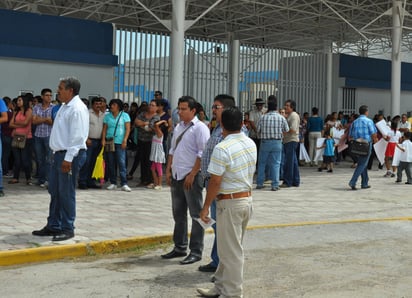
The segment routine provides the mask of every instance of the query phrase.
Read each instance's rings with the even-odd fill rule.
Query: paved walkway
[[[375,163],[374,170],[369,171],[371,189],[353,191],[349,190],[348,183],[353,171],[347,161],[335,168],[334,173],[318,172],[314,167],[301,167],[301,186],[273,192],[268,188],[253,191],[254,211],[250,226],[264,226],[292,225],[313,222],[380,220],[392,218],[412,220],[412,185],[395,184],[395,178],[383,178],[384,171],[377,171]],[[137,180],[129,183],[133,192],[98,190],[77,190],[77,215],[75,237],[63,244],[81,243],[125,238],[130,237],[172,234],[173,224],[171,209],[170,189],[166,187],[159,191],[135,187]],[[45,225],[48,212],[49,196],[47,191],[36,186],[27,186],[23,184],[7,185],[8,179],[4,179],[6,196],[0,199],[0,251],[15,250],[44,246],[56,246],[64,243],[52,243],[48,237],[36,237],[31,235],[32,230],[41,228]]]

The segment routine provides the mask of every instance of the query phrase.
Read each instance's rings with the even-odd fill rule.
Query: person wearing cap
[[[260,142],[260,137],[258,134],[257,129],[257,125],[260,119],[266,111],[265,107],[264,109],[265,102],[262,98],[257,98],[255,102],[255,104],[256,108],[251,110],[249,113],[249,119],[251,128],[249,132],[249,136],[255,143],[257,147],[258,152],[259,152]]]

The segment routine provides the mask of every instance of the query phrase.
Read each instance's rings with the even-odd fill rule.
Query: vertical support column
[[[326,67],[327,68],[326,73],[326,105],[324,113],[329,115],[332,111],[332,75],[333,61],[332,46],[330,42],[325,43],[325,51],[327,56],[327,60]]]
[[[400,114],[400,103],[401,81],[401,50],[400,52],[401,44],[401,36],[402,28],[400,12],[402,8],[401,7],[401,1],[393,0],[392,17],[392,64],[391,87],[391,115],[396,115]]]
[[[229,94],[233,96],[234,97],[236,101],[238,106],[241,107],[241,105],[239,95],[239,67],[240,45],[240,41],[234,39],[232,33],[229,37],[229,56],[230,54],[229,61]]]
[[[183,81],[184,59],[184,54],[185,12],[185,6],[186,0],[172,0],[173,7],[172,16],[171,46],[170,73],[170,102],[173,109],[177,106],[178,98],[184,95],[183,92]]]

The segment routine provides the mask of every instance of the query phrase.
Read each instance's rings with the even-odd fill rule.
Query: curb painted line
[[[375,218],[367,219],[351,219],[347,220],[329,221],[323,221],[305,222],[291,223],[277,224],[263,225],[251,226],[247,227],[247,230],[263,229],[276,228],[293,227],[313,225],[320,225],[337,224],[360,223],[377,222],[400,221],[412,221],[412,217],[394,217],[392,218],[384,218],[380,219]]]
[[[170,235],[161,235],[133,237],[115,240],[96,241],[88,243],[84,243],[50,246],[0,252],[0,266],[8,266],[56,260],[67,258],[107,254],[116,252],[120,252],[129,249],[141,248],[146,246],[173,242],[171,233]],[[398,221],[412,221],[412,217],[393,217],[395,218],[371,219],[357,219],[333,221],[321,221],[277,224],[250,226],[246,228],[248,230],[294,227],[313,225],[342,224],[355,223],[381,222]],[[208,229],[206,233],[213,233],[213,229]]]
[[[116,240],[95,241],[88,243],[82,243],[50,246],[0,252],[0,266],[7,266],[56,260],[67,258],[86,256],[98,255],[124,251],[128,249],[144,247],[149,245],[167,243],[172,242],[172,235],[157,235],[153,236],[145,236],[133,237]]]

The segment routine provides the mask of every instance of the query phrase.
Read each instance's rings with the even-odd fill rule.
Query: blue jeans
[[[217,246],[216,227],[216,223],[212,225],[212,227],[214,231],[214,235],[215,235],[213,244],[211,252],[211,257],[212,261],[211,264],[216,267],[218,266],[219,262],[219,258],[217,250]],[[216,200],[213,200],[210,207],[210,217],[216,220]],[[205,183],[205,187],[207,190],[208,184],[208,179]]]
[[[90,186],[95,185],[95,181],[92,177],[92,175],[98,154],[100,153],[101,147],[101,140],[99,139],[91,139],[91,146],[87,148],[86,155],[86,159],[85,163],[81,169],[80,168],[79,179],[79,185],[88,186]]]
[[[1,166],[2,161],[0,157],[0,191],[4,190],[3,189],[3,173],[2,164]],[[0,156],[2,156],[2,142],[0,138]]]
[[[34,137],[34,147],[37,160],[38,170],[38,183],[39,185],[44,183],[49,180],[48,179],[48,175],[50,170],[50,157],[51,151],[49,145],[49,137]]]
[[[282,140],[261,140],[259,155],[258,171],[257,180],[257,185],[262,187],[264,182],[265,176],[265,169],[267,165],[269,168],[270,178],[272,181],[272,188],[280,187],[279,186],[280,167],[282,156]]]
[[[218,267],[219,263],[219,258],[217,248],[216,225],[216,223],[212,225],[212,226],[215,235],[211,253],[212,264],[213,266]],[[216,200],[213,200],[212,204],[211,204],[210,209],[211,219],[212,217],[215,221],[216,219]]]
[[[115,144],[115,151],[113,152],[107,152],[108,165],[110,178],[110,183],[113,184],[117,185],[117,165],[119,168],[119,174],[121,182],[121,186],[127,185],[127,180],[126,175],[127,177],[126,160],[126,150],[121,148],[121,144]]]
[[[47,220],[47,227],[52,230],[74,232],[74,224],[76,213],[76,195],[75,193],[77,177],[80,169],[84,163],[86,158],[86,154],[85,150],[80,150],[77,156],[73,158],[71,173],[63,173],[61,168],[66,152],[62,151],[57,152],[52,155],[51,162],[48,191],[50,193],[51,199],[49,209],[49,216]]]
[[[360,175],[361,177],[361,187],[365,187],[368,186],[369,177],[368,176],[368,172],[367,166],[369,158],[371,154],[371,150],[372,146],[370,143],[369,152],[367,156],[358,156],[357,161],[357,166],[354,171],[353,175],[350,181],[349,182],[349,186],[353,187],[356,186],[357,181]]]
[[[199,172],[195,177],[192,187],[188,190],[184,188],[184,179],[180,180],[172,179],[171,187],[172,207],[173,216],[175,224],[174,226],[173,239],[175,247],[174,250],[178,252],[186,252],[188,244],[188,227],[187,210],[189,209],[190,216],[192,219],[192,225],[190,242],[189,246],[191,255],[192,254],[201,258],[204,244],[204,230],[199,223],[192,218],[198,218],[203,205],[202,188],[203,190],[203,180]]]
[[[7,174],[9,171],[9,162],[10,156],[12,152],[12,148],[11,145],[12,141],[12,137],[10,136],[1,135],[2,148],[2,152],[1,159],[3,173]]]
[[[288,186],[299,186],[300,184],[300,178],[299,167],[296,152],[297,146],[300,144],[297,142],[292,142],[284,143],[285,163],[284,161],[283,183],[287,185]]]
[[[32,145],[33,139],[31,138],[26,138],[26,142],[25,147],[21,149],[19,148],[12,148],[13,155],[14,157],[14,161],[13,178],[17,180],[19,180],[19,175],[22,167],[26,175],[25,176],[26,180],[30,180],[31,176],[32,164]]]

